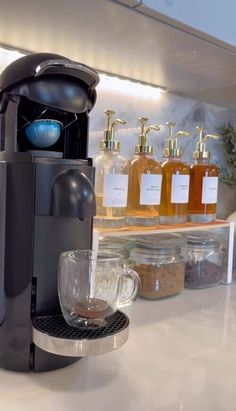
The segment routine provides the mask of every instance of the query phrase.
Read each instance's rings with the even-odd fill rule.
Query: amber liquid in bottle
[[[181,224],[187,222],[187,217],[188,201],[185,203],[171,203],[172,185],[172,175],[189,175],[190,173],[189,166],[184,163],[177,157],[173,157],[165,161],[162,165],[162,174],[163,178],[162,183],[161,198],[160,211],[160,215],[159,220],[161,224]]]
[[[135,155],[134,159],[130,161],[129,170],[128,203],[127,208],[126,221],[128,225],[147,226],[154,226],[158,224],[159,210],[159,204],[149,204],[145,205],[140,203],[141,184],[142,174],[151,174],[162,175],[162,168],[160,164],[150,155],[141,153]]]
[[[209,163],[209,160],[202,159],[198,159],[190,168],[190,190],[188,210],[188,216],[190,221],[199,222],[208,222],[214,220],[216,217],[216,202],[212,203],[202,203],[203,195],[203,177],[218,177],[218,168],[214,165]]]

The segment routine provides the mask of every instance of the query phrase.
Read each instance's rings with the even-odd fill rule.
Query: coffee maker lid
[[[82,81],[90,89],[94,89],[99,81],[99,77],[96,71],[85,65],[71,60],[60,55],[49,53],[32,53],[21,58],[8,65],[2,72],[0,78],[0,93],[10,90],[19,84],[25,81],[40,78],[40,76],[50,75],[69,76]]]

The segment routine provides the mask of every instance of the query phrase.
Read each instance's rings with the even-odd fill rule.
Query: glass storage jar
[[[135,240],[132,238],[125,238],[117,236],[111,237],[113,236],[100,236],[99,239],[99,250],[112,252],[118,254],[123,257],[124,265],[126,267],[132,268],[133,262],[131,261],[130,254],[131,250],[135,245]]]
[[[186,264],[185,271],[185,287],[190,288],[204,288],[218,285],[222,279],[224,271],[224,257],[221,245],[220,237],[208,232],[199,232],[188,234],[186,240],[186,244],[182,249],[182,253],[185,259]]]
[[[181,254],[181,247],[183,243],[183,240],[181,236],[176,234],[157,234],[153,235],[149,235],[141,236],[136,238],[136,247],[131,252],[131,259],[135,261],[134,270],[140,275],[141,284],[139,296],[148,299],[158,299],[164,297],[171,296],[181,292],[184,287],[185,265],[184,259]]]
[[[132,249],[135,245],[135,239],[131,238],[126,238],[118,236],[100,236],[99,239],[99,247],[98,245],[99,250],[106,252],[111,252],[123,257],[124,268],[129,269],[134,269],[134,263],[131,259],[130,253]],[[131,278],[125,277],[123,283],[123,291],[121,297],[123,299],[127,298],[131,293],[132,288],[133,290],[133,284]]]

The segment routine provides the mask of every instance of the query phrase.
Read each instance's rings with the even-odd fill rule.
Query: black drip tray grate
[[[101,354],[119,348],[125,343],[128,338],[129,319],[125,314],[117,310],[114,314],[107,319],[107,323],[106,327],[85,329],[86,328],[74,328],[69,326],[64,319],[62,315],[50,316],[40,316],[32,318],[33,336],[33,342],[42,349],[49,352],[60,355],[75,356],[83,356]]]
[[[41,316],[33,318],[33,326],[40,331],[49,335],[57,338],[76,339],[93,339],[102,338],[111,335],[115,334],[120,331],[127,327],[129,321],[127,317],[121,311],[116,311],[111,317],[107,319],[107,324],[105,327],[89,329],[80,328],[80,329],[69,326],[64,319],[63,316]]]

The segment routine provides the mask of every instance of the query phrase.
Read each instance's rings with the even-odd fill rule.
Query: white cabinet
[[[188,0],[143,0],[140,11],[158,17],[156,13],[160,13],[171,18],[200,31],[232,45],[236,46],[236,28],[235,24],[236,6],[236,0],[198,0],[194,1]]]
[[[46,0],[35,1],[29,0],[21,0],[20,5],[18,0],[2,1],[0,17],[0,43],[18,49],[40,52],[53,52],[87,64],[97,70],[167,88],[169,91],[216,104],[236,108],[236,47],[221,41],[163,14],[168,7],[173,9],[172,15],[179,19],[181,5],[186,4],[186,16],[188,11],[191,18],[209,28],[208,21],[213,23],[211,27],[236,36],[236,31],[233,19],[236,14],[236,0],[146,0],[142,2],[138,0],[54,0],[50,2]],[[222,11],[218,13],[218,8],[212,4],[222,4]],[[223,2],[227,4],[232,3],[232,7],[223,6]],[[162,5],[162,12],[156,11]],[[188,18],[183,14],[182,20]],[[17,9],[17,14],[11,11]],[[226,26],[223,31],[222,23]],[[202,12],[200,5],[204,6]],[[210,3],[213,9],[209,8]]]

